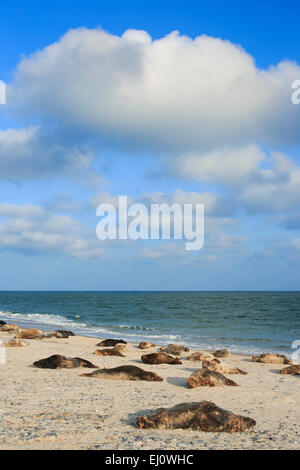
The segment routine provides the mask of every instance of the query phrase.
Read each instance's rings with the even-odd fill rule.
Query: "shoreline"
[[[281,346],[268,348],[264,347],[253,346],[251,351],[251,345],[244,346],[245,351],[237,350],[243,347],[239,344],[216,342],[208,347],[208,345],[196,345],[183,340],[179,334],[163,334],[159,336],[157,341],[157,335],[143,335],[141,331],[135,335],[126,334],[126,328],[123,332],[114,332],[100,325],[98,327],[102,331],[91,332],[92,328],[98,328],[95,326],[80,326],[80,323],[69,322],[61,323],[45,323],[30,319],[20,319],[16,316],[26,314],[17,314],[9,312],[0,311],[0,319],[10,323],[16,324],[23,328],[35,328],[46,331],[54,331],[57,329],[65,329],[72,330],[78,336],[100,339],[107,337],[112,337],[118,339],[123,339],[131,343],[138,343],[142,341],[148,341],[153,342],[159,346],[172,343],[185,344],[191,349],[211,352],[217,349],[225,348],[229,349],[234,354],[252,356],[267,352],[270,353],[280,353],[290,357],[293,352]],[[11,315],[4,315],[8,313]]]
[[[141,362],[140,355],[149,352],[155,352],[156,348],[141,351],[135,343],[129,343],[125,358],[93,356],[99,338],[83,336],[74,336],[67,339],[52,338],[39,340],[24,340],[31,345],[21,348],[6,348],[6,365],[0,365],[2,397],[0,428],[0,449],[148,449],[152,450],[233,449],[299,449],[300,417],[299,377],[278,374],[283,365],[253,363],[249,355],[232,353],[231,357],[224,359],[221,363],[236,366],[249,374],[228,376],[242,386],[238,387],[201,387],[194,389],[186,389],[186,379],[192,372],[201,367],[201,362],[186,361],[187,352],[182,354],[182,365],[146,365]],[[161,407],[169,407],[180,403],[204,400],[212,401],[221,407],[256,420],[257,424],[253,429],[242,433],[209,433],[186,430],[144,430],[136,428],[136,421],[139,416],[153,411]],[[60,354],[71,357],[81,357],[90,361],[100,368],[131,364],[157,373],[163,377],[163,382],[146,382],[116,381],[79,377],[85,369],[36,369],[31,364],[36,360],[47,357],[53,354]],[[0,332],[0,340],[10,340],[15,334]]]

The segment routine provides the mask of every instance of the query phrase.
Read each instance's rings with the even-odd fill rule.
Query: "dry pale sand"
[[[250,357],[237,355],[221,361],[227,364],[232,364],[248,372],[248,376],[232,375],[232,379],[239,383],[242,387],[202,387],[188,390],[185,385],[187,377],[195,370],[201,367],[201,363],[190,362],[183,358],[183,365],[143,365],[140,360],[141,354],[155,351],[155,349],[140,351],[136,344],[128,344],[127,358],[113,357],[100,357],[92,354],[99,339],[77,336],[63,339],[26,340],[31,344],[26,348],[6,348],[6,365],[0,365],[1,396],[0,413],[0,449],[202,449],[299,449],[300,425],[300,377],[279,375],[280,365],[252,363]],[[169,407],[183,402],[209,400],[228,410],[254,418],[258,422],[254,429],[246,432],[233,434],[221,433],[208,433],[184,430],[161,431],[153,430],[138,430],[135,424],[138,416],[152,411],[159,407]],[[79,377],[82,372],[90,372],[94,369],[63,369],[59,370],[37,369],[32,366],[32,362],[56,353],[74,357],[78,356],[89,360],[100,367],[114,367],[118,365],[132,364],[156,372],[164,378],[163,382],[114,381]],[[0,340],[6,341],[15,335],[0,332]]]

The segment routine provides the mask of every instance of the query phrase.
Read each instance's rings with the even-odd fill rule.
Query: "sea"
[[[290,355],[294,352],[295,342],[300,340],[300,292],[139,292],[57,292],[1,291],[0,296],[0,319],[26,327],[37,327],[45,330],[64,329],[72,330],[76,334],[95,337],[124,339],[131,342],[150,341],[158,345],[176,343],[184,344],[192,348],[212,350],[225,347],[236,353],[255,354],[266,352],[274,352]]]

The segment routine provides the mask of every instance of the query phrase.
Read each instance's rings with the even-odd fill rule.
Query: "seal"
[[[241,370],[236,367],[232,367],[228,365],[224,365],[219,362],[215,362],[216,360],[211,361],[207,360],[204,360],[202,364],[202,368],[205,369],[221,373],[222,374],[236,374],[247,375],[247,372]]]
[[[117,343],[127,344],[127,342],[121,339],[122,340],[116,339],[106,339],[97,344],[98,347],[114,347]]]
[[[160,348],[160,351],[165,352],[165,353],[174,355],[179,356],[183,353],[181,352],[189,352],[189,348],[183,345],[171,344],[168,345]]]
[[[55,333],[56,333],[56,337],[59,338],[69,338],[69,336],[75,336],[75,335],[72,331],[66,330],[56,330]]]
[[[6,323],[0,328],[1,331],[8,332],[16,332],[20,330],[20,329],[17,325]]]
[[[43,333],[42,331],[35,328],[30,328],[32,329],[24,329],[17,333],[16,336],[17,339],[42,339],[43,337]]]
[[[181,403],[171,408],[161,408],[157,410],[152,414],[148,416],[141,416],[138,420],[138,427],[144,429],[190,429],[195,431],[214,432],[227,432],[231,433],[244,431],[256,425],[256,421],[251,418],[235,414],[219,407],[214,403],[206,401],[199,402]]]
[[[156,345],[150,342],[141,342],[139,345],[139,349],[146,349],[154,347],[156,347]]]
[[[0,327],[4,326],[6,323],[5,321],[1,320],[0,321]]]
[[[252,356],[253,363],[254,362],[266,363],[277,364],[286,364],[291,365],[293,364],[292,360],[288,359],[285,355],[268,353],[264,354],[260,354],[259,356]]]
[[[223,358],[230,357],[230,353],[227,349],[223,348],[225,349],[220,349],[215,351],[213,354],[214,357],[219,358]]]
[[[113,349],[108,349],[96,350],[92,353],[95,355],[102,356],[110,356],[127,357],[121,353],[117,350]]]
[[[210,386],[210,387],[227,385],[225,386],[240,386],[238,384],[222,375],[222,374],[217,372],[211,371],[207,369],[198,369],[189,377],[187,379],[187,385],[189,388],[193,388],[201,386]]]
[[[288,367],[284,368],[280,370],[280,373],[286,375],[286,374],[295,375],[300,375],[300,364],[296,364]]]
[[[141,359],[143,363],[148,364],[182,364],[182,362],[177,358],[179,357],[173,357],[163,352],[159,352],[159,353],[146,354],[141,356]]]
[[[188,356],[187,355],[187,360],[192,361],[198,361],[209,360],[213,359],[213,355],[204,352],[202,351],[195,351],[195,352]],[[215,361],[220,362],[216,359],[214,359]]]
[[[27,343],[19,339],[14,338],[7,342],[5,342],[5,347],[22,347],[29,346],[29,343]]]
[[[130,365],[125,365],[109,369],[104,368],[102,369],[98,369],[88,374],[81,374],[81,376],[86,377],[98,378],[102,379],[121,380],[144,381],[164,381],[157,373],[146,371],[136,366]]]
[[[113,349],[116,351],[123,353],[124,352],[127,350],[127,345],[122,343],[119,343],[115,345]]]
[[[40,368],[56,369],[59,368],[74,368],[81,367],[95,368],[99,367],[92,364],[92,363],[84,359],[77,357],[73,358],[67,357],[57,354],[55,354],[47,358],[36,361],[33,364],[33,366]]]

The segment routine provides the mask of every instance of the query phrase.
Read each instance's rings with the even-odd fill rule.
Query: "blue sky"
[[[0,29],[0,78],[8,84],[7,105],[0,105],[0,256],[1,270],[0,289],[141,290],[299,290],[300,230],[299,106],[291,103],[292,81],[300,79],[299,2],[168,2],[87,2],[54,1],[41,8],[37,2],[12,2],[1,6]],[[205,204],[205,246],[200,252],[186,253],[183,243],[173,241],[100,242],[95,235],[97,203],[113,201],[120,194],[127,194],[134,202],[197,202]]]

